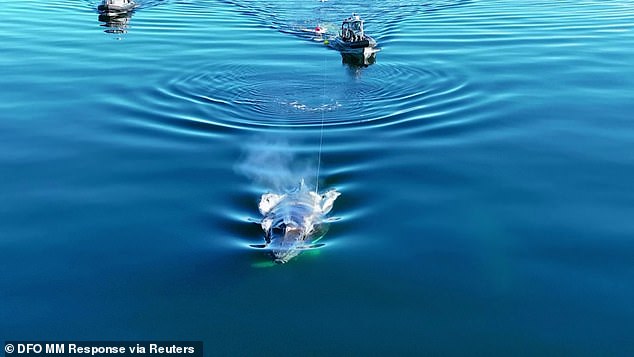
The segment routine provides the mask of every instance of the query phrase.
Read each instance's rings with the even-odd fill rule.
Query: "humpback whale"
[[[302,250],[317,248],[324,245],[315,243],[321,237],[319,234],[321,226],[325,223],[327,214],[331,211],[334,202],[340,193],[333,189],[329,190],[322,194],[308,189],[302,180],[299,188],[281,194],[269,193],[262,195],[259,205],[259,210],[263,217],[260,224],[264,232],[265,245],[252,245],[252,247],[269,249],[275,263],[282,264],[297,256]]]

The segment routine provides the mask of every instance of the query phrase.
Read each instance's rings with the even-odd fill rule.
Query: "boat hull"
[[[137,3],[131,2],[126,4],[121,5],[107,4],[101,4],[96,8],[99,12],[105,15],[112,16],[132,11],[135,7]]]
[[[366,36],[365,38],[359,41],[345,41],[339,37],[335,38],[332,43],[333,43],[333,47],[343,53],[351,54],[364,55],[374,51],[374,49],[376,46],[376,42],[372,37]]]

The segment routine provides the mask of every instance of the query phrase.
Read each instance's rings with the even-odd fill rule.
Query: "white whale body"
[[[304,249],[318,248],[322,244],[315,244],[315,240],[319,238],[319,228],[325,223],[326,215],[332,210],[334,201],[341,194],[333,189],[321,194],[308,189],[302,181],[298,189],[280,194],[268,193],[262,195],[259,205],[259,211],[263,216],[261,223],[266,244],[260,245],[254,245],[254,247],[269,249],[276,263],[285,263],[296,256]]]

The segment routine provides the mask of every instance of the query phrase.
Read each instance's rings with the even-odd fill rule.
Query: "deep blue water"
[[[512,0],[428,1],[143,0],[132,16],[109,24],[100,21],[94,0],[14,1],[5,0],[0,34],[0,339],[170,339],[203,340],[208,354],[269,355],[375,355],[379,354],[634,356],[634,51],[634,5],[633,1]],[[270,266],[266,253],[248,247],[262,242],[257,206],[259,197],[283,180],[315,182],[322,123],[323,139],[319,186],[341,191],[323,247],[301,255],[285,265]],[[374,63],[365,68],[342,63],[341,55],[301,29],[321,24],[333,34],[341,20],[356,11],[366,19],[366,29],[382,47]]]

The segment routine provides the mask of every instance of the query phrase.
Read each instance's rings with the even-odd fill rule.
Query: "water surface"
[[[379,354],[631,356],[634,352],[631,333],[634,320],[634,194],[630,186],[634,179],[634,4],[630,1],[384,1],[183,0],[143,1],[129,18],[101,22],[93,0],[4,2],[0,64],[0,198],[0,336],[9,339],[203,339],[206,349],[221,354]],[[327,245],[281,266],[263,268],[268,256],[247,246],[262,242],[256,203],[272,182],[244,173],[245,158],[255,152],[272,153],[252,168],[273,177],[300,179],[342,192],[331,214],[337,219],[322,242]],[[333,34],[342,19],[357,11],[366,19],[366,29],[381,45],[375,63],[365,68],[342,63],[341,56],[303,29],[320,24]],[[315,178],[323,124],[323,142],[319,180]]]

